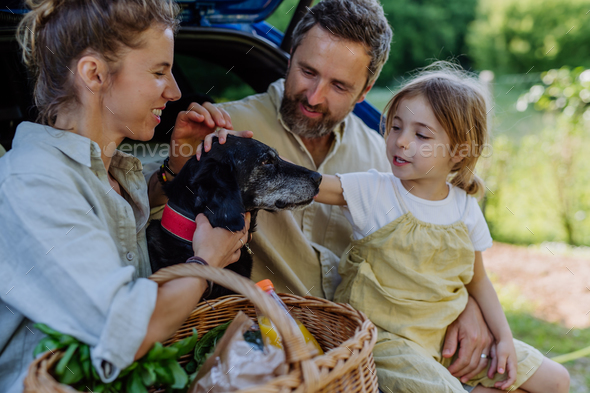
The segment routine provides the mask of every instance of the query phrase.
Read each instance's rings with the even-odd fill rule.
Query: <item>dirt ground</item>
[[[551,249],[551,245],[531,248],[500,243],[494,243],[493,247],[484,252],[483,256],[486,270],[497,282],[504,285],[508,284],[517,285],[520,293],[535,306],[535,317],[551,322],[558,322],[565,326],[579,328],[585,328],[590,326],[590,257],[584,256],[565,256]]]
[[[519,302],[523,300],[530,308],[534,316],[545,321],[558,323],[567,328],[583,329],[590,327],[590,253],[586,251],[581,253],[564,252],[559,250],[560,245],[550,244],[532,247],[516,246],[494,242],[494,246],[483,253],[486,270],[497,286],[515,287]],[[571,375],[570,393],[590,393],[590,383],[589,378],[590,358],[580,358],[563,364]]]

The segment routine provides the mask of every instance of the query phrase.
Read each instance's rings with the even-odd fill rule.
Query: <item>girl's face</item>
[[[143,33],[144,46],[130,50],[123,57],[119,70],[114,76],[111,87],[104,97],[104,117],[111,131],[117,134],[134,140],[147,141],[153,137],[154,129],[160,122],[161,111],[165,108],[167,102],[178,100],[181,94],[171,71],[174,53],[174,37],[171,29],[151,28]]]
[[[430,179],[440,181],[445,181],[455,163],[461,160],[450,156],[453,152],[448,135],[436,118],[427,100],[421,95],[404,98],[400,102],[393,120],[393,125],[386,142],[387,155],[394,175],[402,180],[408,181],[413,180]]]

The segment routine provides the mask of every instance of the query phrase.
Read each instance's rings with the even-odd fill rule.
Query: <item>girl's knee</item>
[[[551,371],[547,373],[547,377],[548,383],[551,387],[545,391],[549,392],[562,393],[568,393],[570,386],[570,376],[568,370],[564,366],[553,361],[549,359],[545,359],[543,363],[548,365]]]
[[[545,357],[542,363],[538,370],[534,373],[532,377],[523,384],[521,388],[530,393],[569,393],[570,379],[569,373],[565,367]]]
[[[562,365],[556,363],[556,388],[555,392],[562,393],[568,393],[570,386],[570,376],[568,370]]]

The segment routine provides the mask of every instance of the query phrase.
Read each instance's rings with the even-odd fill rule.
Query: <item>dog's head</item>
[[[313,197],[318,193],[321,174],[282,160],[274,149],[254,139],[236,137],[229,135],[225,143],[220,145],[215,137],[211,150],[202,154],[201,161],[191,158],[176,178],[165,187],[165,192],[176,206],[191,208],[193,214],[204,213],[214,227],[226,227],[232,230],[239,230],[244,226],[243,212],[254,212],[261,209],[272,211],[294,208],[307,205],[313,201]]]

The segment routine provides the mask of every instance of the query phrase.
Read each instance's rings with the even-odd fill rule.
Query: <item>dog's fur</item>
[[[312,202],[319,189],[321,174],[282,160],[274,149],[256,140],[236,137],[229,135],[225,144],[219,144],[215,137],[210,152],[203,153],[199,162],[193,156],[173,180],[165,184],[164,191],[169,198],[169,202],[184,215],[193,218],[200,213],[204,213],[213,227],[227,228],[232,231],[240,231],[245,223],[243,215],[246,211],[251,213],[250,233],[254,232],[257,212],[261,209],[273,212],[284,209],[292,209],[305,206]],[[188,258],[194,255],[192,245],[171,235],[162,228],[159,220],[153,220],[147,230],[148,248],[153,273],[163,267],[185,262]],[[226,267],[249,278],[252,270],[252,257],[242,248],[240,260]],[[210,299],[233,293],[227,289],[215,284]]]

